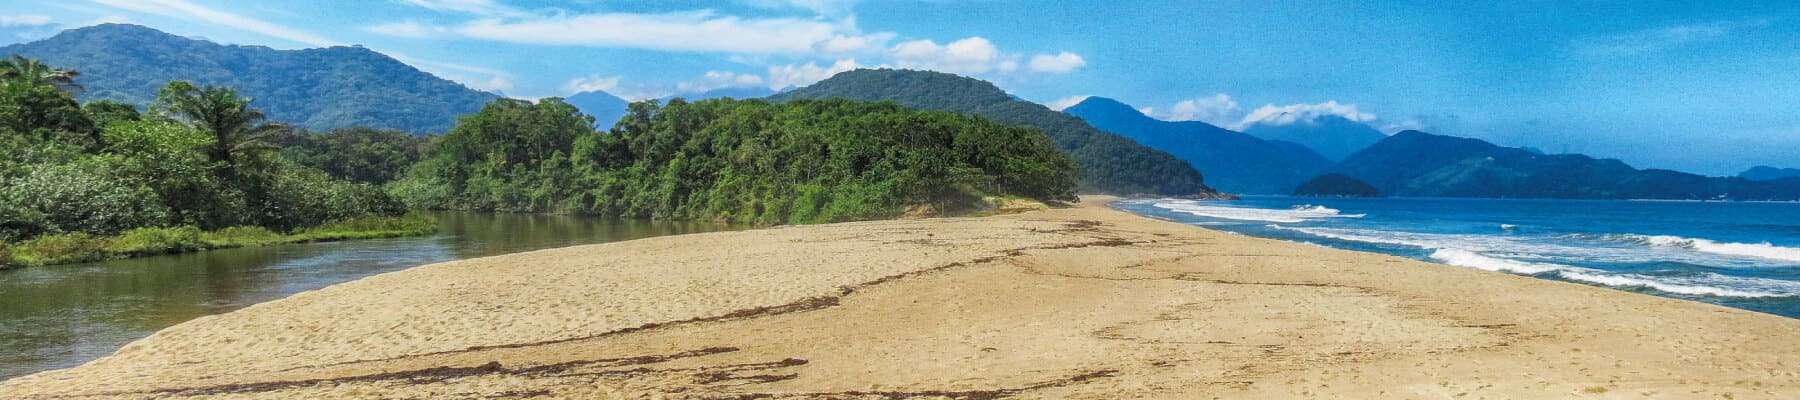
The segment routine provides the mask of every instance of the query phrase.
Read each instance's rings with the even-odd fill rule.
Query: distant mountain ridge
[[[598,90],[578,93],[564,98],[565,102],[575,107],[583,113],[594,118],[595,127],[600,130],[605,130],[609,129],[628,112],[629,101],[611,94],[604,91]]]
[[[709,90],[696,93],[672,94],[658,99],[664,102],[676,98],[682,98],[690,102],[718,98],[729,98],[741,100],[763,98],[776,94],[779,92],[763,87],[728,87]]]
[[[1130,105],[1109,98],[1094,96],[1063,110],[1068,114],[1080,117],[1094,127],[1130,138],[1144,145],[1170,153],[1186,161],[1206,176],[1211,186],[1231,193],[1266,194],[1289,194],[1303,181],[1312,177],[1333,162],[1301,144],[1270,141],[1198,121],[1164,121],[1147,116]]]
[[[1179,158],[1114,134],[1101,131],[1076,117],[1016,98],[985,81],[940,72],[886,69],[860,69],[841,73],[815,84],[769,97],[772,101],[839,98],[867,101],[891,101],[907,107],[970,114],[1005,124],[1028,126],[1042,130],[1060,149],[1068,154],[1081,166],[1081,191],[1116,194],[1215,195],[1197,170]]]
[[[280,51],[262,46],[225,45],[173,35],[147,27],[125,24],[104,24],[68,30],[45,40],[0,47],[0,56],[19,55],[34,58],[52,66],[77,70],[82,73],[77,82],[82,85],[81,100],[112,99],[142,106],[150,102],[158,89],[171,80],[187,80],[198,84],[227,86],[254,100],[253,105],[265,111],[271,119],[321,131],[356,126],[423,133],[447,131],[457,116],[474,112],[498,96],[476,90],[437,77],[382,54],[362,47],[335,47]]]
[[[1777,180],[1787,178],[1800,177],[1800,169],[1792,168],[1779,168],[1767,166],[1755,166],[1737,175],[1738,177],[1755,181],[1764,181]]]
[[[1305,146],[1334,161],[1341,160],[1350,155],[1386,138],[1387,135],[1365,124],[1335,115],[1327,115],[1307,120],[1303,120],[1284,125],[1258,123],[1245,128],[1243,133],[1267,140],[1277,140],[1298,143]]]
[[[1464,197],[1721,200],[1800,200],[1800,178],[1788,178],[1772,181],[1752,181],[1747,179],[1711,177],[1659,169],[1638,170],[1616,159],[1598,159],[1578,154],[1542,155],[1518,148],[1502,147],[1477,139],[1437,135],[1416,131],[1403,131],[1352,155],[1327,170],[1367,183],[1387,195],[1423,197]]]

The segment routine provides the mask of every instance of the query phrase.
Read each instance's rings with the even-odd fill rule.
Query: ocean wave
[[[1439,249],[1430,255],[1431,259],[1445,264],[1494,271],[1529,275],[1552,274],[1567,280],[1620,288],[1647,288],[1663,292],[1686,295],[1745,298],[1800,297],[1800,282],[1755,278],[1735,277],[1706,272],[1696,276],[1657,276],[1627,273],[1617,273],[1558,264],[1529,262],[1493,257],[1469,251],[1454,249]]]
[[[1603,239],[1636,243],[1656,247],[1686,249],[1704,253],[1730,256],[1759,258],[1763,259],[1800,262],[1800,248],[1777,246],[1767,242],[1761,243],[1741,243],[1719,242],[1713,240],[1664,235],[1648,235],[1623,234],[1619,235],[1601,235]]]
[[[1705,296],[1748,298],[1800,297],[1800,283],[1767,279],[1734,277],[1710,273],[1706,273],[1696,277],[1681,277],[1653,276],[1634,274],[1610,274],[1592,270],[1557,271],[1557,275],[1569,280],[1615,287],[1642,287],[1670,293]]]
[[[1469,251],[1457,249],[1438,249],[1428,256],[1432,259],[1450,265],[1476,268],[1490,271],[1515,273],[1531,275],[1567,270],[1575,267],[1554,264],[1526,262],[1492,257]]]
[[[1317,205],[1300,205],[1287,209],[1276,209],[1233,207],[1205,205],[1196,201],[1178,200],[1156,202],[1152,206],[1171,211],[1204,217],[1244,221],[1255,221],[1285,223],[1300,223],[1312,220],[1331,218],[1361,218],[1365,214],[1344,214],[1339,210]]]

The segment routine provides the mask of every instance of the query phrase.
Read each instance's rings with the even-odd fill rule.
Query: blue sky
[[[940,70],[988,79],[1022,98],[1056,106],[1090,94],[1118,98],[1166,119],[1197,119],[1232,128],[1258,123],[1279,124],[1331,113],[1391,131],[1407,128],[1622,159],[1636,166],[1728,175],[1758,163],[1800,168],[1800,11],[1800,5],[1778,2],[1412,2],[1408,1],[1260,2],[847,1],[843,0],[631,1],[418,0],[309,1],[119,0],[16,0],[0,4],[0,43],[36,40],[67,28],[107,21],[128,22],[219,42],[293,48],[359,43],[471,87],[532,99],[598,88],[633,99],[735,86],[780,87],[810,83],[847,68],[889,66]]]

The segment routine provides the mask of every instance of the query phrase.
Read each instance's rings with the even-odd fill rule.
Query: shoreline
[[[0,270],[53,266],[261,246],[338,242],[342,241],[423,236],[438,233],[436,222],[427,217],[401,216],[397,217],[365,217],[331,223],[287,234],[275,233],[259,227],[236,227],[205,231],[189,226],[165,228],[153,227],[136,229],[109,236],[94,236],[83,233],[48,235],[17,243],[0,243]]]
[[[1800,320],[1695,302],[1241,235],[1128,214],[1108,207],[1109,198],[1088,198],[1075,207],[987,217],[876,221],[683,235],[528,252],[428,265],[358,280],[176,325],[84,366],[0,381],[0,391],[28,398],[120,398],[222,396],[257,398],[487,397],[580,398],[653,395],[701,398],[799,397],[874,398],[934,396],[958,398],[1451,397],[1696,397],[1779,398],[1800,395],[1800,379],[1788,369],[1800,363]]]

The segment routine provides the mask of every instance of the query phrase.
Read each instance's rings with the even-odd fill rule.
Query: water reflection
[[[181,322],[359,278],[423,264],[540,249],[734,228],[718,224],[613,220],[566,216],[513,214],[439,213],[440,234],[435,236],[248,248],[83,264],[0,271],[0,379],[76,365],[109,354],[126,343]]]

